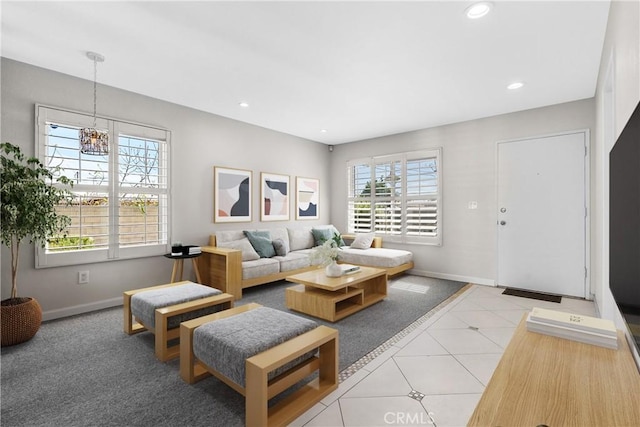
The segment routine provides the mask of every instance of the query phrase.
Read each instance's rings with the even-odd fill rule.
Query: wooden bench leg
[[[245,427],[259,427],[268,425],[269,412],[268,403],[268,371],[250,363],[246,363],[246,370],[245,423]]]
[[[131,311],[131,296],[124,292],[123,299],[123,313],[124,317],[123,322],[123,328],[125,333],[129,335],[133,334],[133,329],[132,325],[133,321]]]
[[[330,385],[334,384],[337,386],[338,382],[339,366],[338,336],[336,335],[335,339],[330,340],[319,347],[319,357],[320,361],[319,374],[319,380],[320,384],[326,384]]]
[[[318,326],[317,328],[261,353],[246,360],[246,416],[245,423],[247,427],[273,425],[286,425],[290,423],[338,387],[338,331],[325,326]],[[270,382],[268,380],[268,373],[315,348],[319,350],[318,362],[309,362],[307,367],[301,367],[299,373],[295,367]],[[319,376],[280,401],[272,407],[268,408],[268,400],[285,388],[277,382],[284,382],[289,387],[316,370]]]
[[[156,309],[155,322],[155,353],[157,358],[161,361],[166,361],[169,359],[168,330],[168,316],[160,313]]]
[[[193,336],[194,328],[185,327],[183,322],[180,327],[180,375],[183,381],[189,384],[193,384],[197,381],[194,373],[195,363],[193,349]]]
[[[168,342],[171,340],[180,338],[180,327],[168,329],[168,322],[170,317],[195,311],[205,308],[219,306],[221,311],[232,308],[234,304],[234,297],[229,294],[223,293],[210,297],[197,299],[183,303],[157,309],[155,313],[155,354],[160,361],[167,361],[180,356],[180,347],[178,344],[170,346]]]
[[[131,298],[135,291],[129,291],[123,293],[123,313],[124,317],[123,328],[126,334],[130,335],[141,332],[147,330],[145,326],[137,322],[134,322],[133,316],[131,312]]]

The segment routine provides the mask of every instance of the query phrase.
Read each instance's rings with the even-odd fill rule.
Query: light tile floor
[[[339,388],[296,420],[290,425],[308,427],[353,426],[434,425],[438,427],[466,425],[518,323],[531,308],[540,307],[597,317],[594,302],[564,297],[560,304],[518,297],[502,295],[503,288],[473,285],[454,300],[416,322],[404,336],[341,382]]]

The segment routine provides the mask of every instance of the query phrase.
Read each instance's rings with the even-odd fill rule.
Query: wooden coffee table
[[[337,278],[327,277],[323,268],[286,277],[286,280],[300,284],[286,289],[286,305],[290,309],[333,322],[337,321],[384,299],[387,295],[387,270],[369,267],[361,267],[358,272],[347,274]]]

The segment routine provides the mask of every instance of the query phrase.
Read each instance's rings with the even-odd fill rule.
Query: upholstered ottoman
[[[181,323],[180,342],[180,375],[186,382],[193,383],[211,374],[246,397],[246,426],[287,425],[324,397],[337,388],[338,364],[338,331],[299,316],[252,303]],[[268,403],[270,399],[305,379],[317,371],[318,376],[270,407]]]
[[[179,344],[170,345],[169,341],[179,338],[179,326],[181,322],[233,307],[233,296],[211,287],[186,281],[128,291],[123,293],[124,319],[124,332],[130,335],[147,330],[155,334],[155,354],[163,362],[179,356]]]

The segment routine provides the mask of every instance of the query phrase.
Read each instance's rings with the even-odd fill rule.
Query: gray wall
[[[593,129],[595,123],[594,100],[588,99],[569,103],[427,129],[336,146],[332,154],[332,172],[333,176],[331,218],[339,229],[346,230],[346,161],[360,157],[365,153],[372,156],[398,152],[413,151],[427,148],[442,147],[443,195],[443,246],[410,245],[406,248],[414,253],[415,268],[414,273],[493,285],[496,274],[496,171],[496,142],[501,141],[581,129]],[[467,209],[469,201],[476,201],[479,207],[475,210]]]
[[[98,86],[98,114],[167,128],[172,134],[172,239],[187,243],[205,245],[209,234],[220,228],[264,228],[283,226],[284,222],[259,222],[259,173],[266,172],[291,175],[292,190],[295,186],[295,176],[317,177],[321,184],[320,221],[303,221],[308,224],[329,223],[329,152],[325,145],[162,101],[109,87]],[[157,257],[65,267],[41,269],[34,269],[34,247],[26,243],[21,251],[18,288],[19,295],[35,297],[43,307],[45,318],[52,318],[119,304],[124,290],[169,282],[173,262],[162,257]],[[20,145],[26,154],[34,155],[34,104],[39,103],[74,110],[90,112],[92,107],[92,82],[2,58],[1,67],[1,117],[0,140]],[[213,166],[253,170],[253,223],[213,224]],[[10,296],[10,251],[2,246],[2,299]],[[91,282],[86,285],[77,285],[78,270],[90,270]],[[189,263],[185,263],[185,278],[193,278]],[[288,224],[295,224],[295,212],[291,204],[291,220]]]

